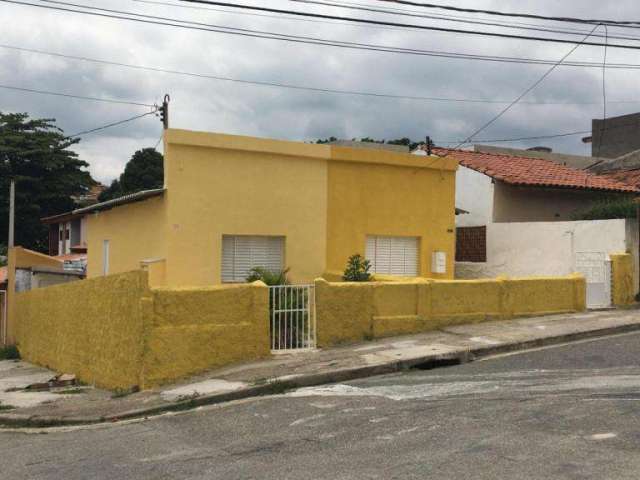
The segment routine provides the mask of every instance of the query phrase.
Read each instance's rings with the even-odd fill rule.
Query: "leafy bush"
[[[343,281],[360,282],[365,282],[370,280],[371,276],[369,272],[371,266],[370,261],[365,259],[360,254],[356,254],[349,257],[346,268],[343,275]]]
[[[572,216],[572,220],[599,220],[610,219],[635,218],[637,214],[637,206],[632,198],[608,198],[595,203],[587,209],[575,212]]]
[[[0,349],[0,360],[17,360],[21,358],[18,348],[14,345],[10,345]]]
[[[280,271],[271,271],[262,267],[255,267],[251,269],[249,274],[246,279],[247,282],[252,282],[260,280],[269,286],[288,285],[289,283],[287,276],[289,270],[288,268]]]

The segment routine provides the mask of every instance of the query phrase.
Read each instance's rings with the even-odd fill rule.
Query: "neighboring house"
[[[86,220],[85,215],[77,213],[74,211],[48,217],[42,218],[41,222],[49,226],[49,256],[67,255],[73,253],[86,253],[87,249],[86,226]]]
[[[453,279],[455,232],[454,186],[457,163],[452,157],[427,161],[412,155],[379,150],[320,145],[169,129],[165,133],[165,188],[143,192],[77,210],[87,217],[88,249],[88,277],[139,269],[141,263],[148,266],[153,282],[170,285],[211,285],[244,281],[250,268],[260,266],[274,270],[289,268],[292,282],[309,282],[323,274],[338,275],[344,270],[349,256],[359,253],[370,259],[375,273]]]
[[[91,186],[85,194],[72,197],[76,204],[86,206],[90,204],[98,203],[98,198],[100,195],[107,187],[98,182]]]
[[[461,162],[456,178],[456,205],[470,213],[457,218],[458,226],[484,226],[490,223],[543,221],[563,221],[572,220],[575,213],[587,208],[595,202],[614,196],[635,196],[639,190],[634,186],[586,171],[573,168],[540,158],[530,158],[511,155],[486,153],[470,151],[448,151],[439,149],[435,152],[442,155],[446,153]]]
[[[539,157],[469,151],[450,151],[435,148],[435,153],[452,157],[460,161],[456,182],[456,205],[470,213],[457,217],[456,254],[456,278],[487,278],[499,276],[563,275],[581,271],[587,278],[587,294],[589,307],[604,307],[610,305],[610,253],[633,252],[635,266],[635,284],[638,285],[638,226],[635,220],[574,221],[574,214],[605,198],[615,197],[634,198],[639,190],[628,183],[564,165],[560,162]]]
[[[640,154],[640,113],[635,113],[603,119],[592,119],[592,136],[584,138],[582,142],[591,143],[593,157],[602,157],[612,159],[616,159],[630,154],[636,152]]]

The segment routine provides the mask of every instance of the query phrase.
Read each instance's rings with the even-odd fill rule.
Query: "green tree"
[[[136,151],[126,165],[124,171],[99,197],[99,201],[104,201],[108,200],[139,191],[160,188],[162,187],[164,182],[163,163],[163,156],[153,148],[146,148],[141,150]]]
[[[48,250],[48,228],[40,222],[40,218],[71,210],[75,206],[71,196],[84,194],[93,183],[91,176],[85,168],[89,165],[68,148],[80,140],[64,137],[63,131],[55,125],[55,119],[30,119],[27,113],[0,113],[0,243],[5,245],[8,231],[9,187],[11,178],[15,178],[16,184],[15,241],[17,245],[43,252]]]
[[[377,140],[373,138],[369,137],[364,137],[359,140],[355,138],[352,139],[352,141],[359,141],[365,143],[373,143],[393,145],[401,145],[408,146],[411,152],[419,146],[424,144],[424,141],[418,142],[412,141],[409,137],[404,137],[397,139],[385,141],[386,140]],[[314,143],[321,144],[325,144],[333,142],[337,140],[337,138],[332,136],[326,139],[319,139]]]

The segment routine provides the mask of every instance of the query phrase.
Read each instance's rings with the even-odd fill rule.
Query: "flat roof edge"
[[[409,153],[403,153],[381,150],[349,147],[326,144],[317,144],[244,136],[186,130],[170,129],[165,132],[165,140],[168,145],[177,145],[242,151],[254,153],[268,153],[295,157],[312,158],[330,161],[338,161],[358,163],[383,164],[403,167],[424,168],[449,171],[456,171],[458,163],[453,156],[445,158],[427,158]]]

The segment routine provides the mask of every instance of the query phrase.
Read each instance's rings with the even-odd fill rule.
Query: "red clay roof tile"
[[[619,192],[639,192],[638,184],[629,182],[621,178],[612,178],[607,176],[594,174],[589,172],[558,164],[549,160],[501,154],[493,154],[473,151],[451,150],[437,148],[432,151],[439,156],[446,153],[459,161],[461,165],[485,174],[493,178],[509,184],[518,185],[596,190]]]

